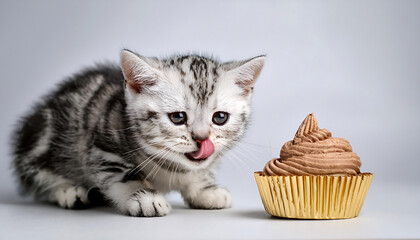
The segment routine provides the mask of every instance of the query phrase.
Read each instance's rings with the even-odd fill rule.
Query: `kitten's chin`
[[[212,165],[212,163],[214,160],[214,159],[213,155],[206,158],[194,159],[196,158],[191,157],[189,153],[184,153],[183,155],[184,163],[183,165],[190,170],[196,170],[205,169],[210,165]]]
[[[185,169],[191,170],[193,171],[198,170],[205,169],[210,166],[215,159],[215,154],[205,158],[201,158],[197,159],[192,157],[191,154],[192,153],[179,153],[177,160]]]
[[[196,163],[200,163],[205,161],[209,158],[208,157],[204,158],[199,158],[197,159],[192,156],[192,153],[184,153],[184,156],[189,160],[192,162]]]

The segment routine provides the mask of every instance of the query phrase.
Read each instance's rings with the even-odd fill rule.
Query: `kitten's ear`
[[[143,89],[155,85],[157,81],[158,77],[158,70],[156,69],[149,63],[147,58],[139,56],[132,52],[124,49],[121,53],[121,67],[127,86],[137,93],[141,93]]]
[[[264,65],[266,56],[262,55],[244,61],[223,63],[223,66],[234,79],[235,83],[236,84],[243,89],[243,95],[245,96],[249,95],[252,91],[255,83],[258,77],[261,72]]]

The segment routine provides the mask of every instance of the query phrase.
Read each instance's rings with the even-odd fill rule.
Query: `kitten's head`
[[[250,102],[254,84],[264,65],[265,56],[260,56],[244,61],[236,62],[220,63],[214,60],[196,55],[178,56],[166,59],[148,58],[138,55],[127,50],[123,50],[121,56],[121,65],[126,83],[125,95],[127,102],[128,114],[137,128],[137,138],[140,144],[149,155],[156,155],[155,161],[162,161],[166,159],[171,164],[190,170],[195,170],[205,168],[212,164],[223,152],[231,148],[240,140],[246,128],[250,113]]]

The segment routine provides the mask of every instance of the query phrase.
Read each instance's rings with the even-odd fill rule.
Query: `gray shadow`
[[[266,212],[263,210],[253,210],[251,211],[247,210],[243,210],[241,211],[237,211],[232,214],[242,218],[249,218],[265,220],[280,221],[305,221],[303,222],[310,221],[335,221],[340,220],[344,221],[349,219],[309,219],[289,218],[279,217],[270,215]]]
[[[28,208],[26,209],[35,208],[49,210],[49,211],[53,210],[62,212],[63,211],[71,211],[87,213],[87,212],[113,214],[122,216],[131,217],[127,215],[122,214],[113,207],[108,203],[99,201],[94,204],[84,208],[72,209],[65,209],[58,206],[54,204],[42,201],[35,200],[31,197],[22,197],[15,193],[3,194],[3,192],[0,196],[0,204],[5,206],[10,205],[8,206],[13,206],[21,208]],[[184,204],[180,202],[170,202],[173,209],[180,209],[185,210],[190,208]]]
[[[232,214],[242,218],[246,218],[261,219],[267,220],[278,219],[274,217],[262,210],[240,210],[233,212],[234,213]]]

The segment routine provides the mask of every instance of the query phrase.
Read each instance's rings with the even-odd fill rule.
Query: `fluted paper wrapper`
[[[362,173],[352,176],[265,176],[260,172],[255,172],[254,174],[258,187],[265,210],[270,214],[274,216],[289,218],[314,219],[343,219],[356,217],[360,212],[373,177],[373,173]]]

